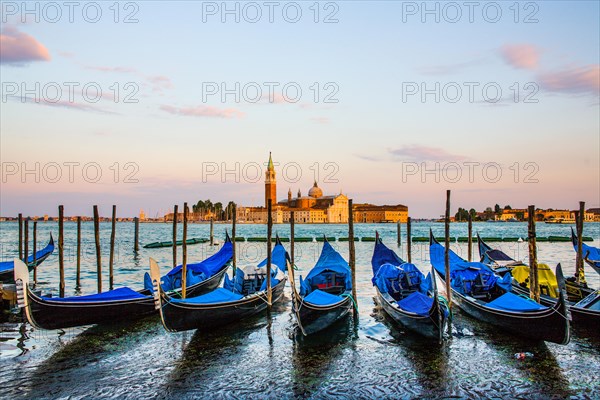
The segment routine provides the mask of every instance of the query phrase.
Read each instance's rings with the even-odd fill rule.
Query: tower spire
[[[271,152],[269,152],[268,171],[269,170],[274,170],[274,165],[272,159]]]

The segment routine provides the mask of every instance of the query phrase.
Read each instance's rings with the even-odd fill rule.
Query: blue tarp
[[[272,278],[271,282],[273,287],[280,281],[274,278],[277,274],[280,271],[285,274],[287,269],[286,261],[289,257],[284,247],[279,242],[273,249],[271,254],[272,262],[272,266],[277,264],[277,268],[272,268],[271,273]],[[229,278],[228,274],[225,275],[223,287],[228,290],[233,291],[236,293],[242,293],[243,289],[243,284],[245,277],[245,275],[242,269],[238,267],[233,278]],[[266,267],[267,263],[266,259],[258,264],[257,268]],[[266,289],[266,280],[262,284]],[[278,266],[281,264],[283,265],[282,269]],[[258,290],[265,290],[260,288],[255,288]],[[264,273],[266,273],[266,268],[265,269]]]
[[[36,258],[35,256],[36,261],[41,259],[41,258],[45,257],[53,252],[55,248],[53,240],[51,235],[50,241],[47,246],[40,250],[36,252]],[[0,272],[10,271],[14,269],[14,261],[7,261],[3,262],[0,262]],[[34,255],[32,254],[28,256],[26,264],[32,264],[34,260]]]
[[[219,271],[232,259],[233,253],[233,247],[231,241],[227,240],[218,252],[204,260],[200,262],[191,264],[187,264],[187,285],[188,287],[201,282],[211,277]],[[161,287],[166,291],[175,290],[181,288],[182,269],[182,265],[178,265],[161,278]],[[151,278],[147,272],[144,277],[144,288],[152,291]]]
[[[504,279],[499,278],[488,265],[478,262],[467,262],[450,249],[449,256],[450,276],[452,287],[460,293],[465,293],[465,284],[471,285],[470,281],[475,281],[480,274],[484,285],[490,288],[496,285],[506,291],[511,291],[511,278],[509,274],[505,275]],[[430,254],[431,264],[443,277],[445,274],[444,246],[435,242],[430,245]],[[471,287],[466,287],[467,291]]]
[[[271,255],[271,266],[276,265],[283,273],[287,273],[287,267],[286,260],[289,260],[289,256],[283,245],[281,243],[277,243],[273,249]],[[267,263],[266,257],[263,261],[258,264],[258,268],[266,267]]]
[[[145,298],[150,296],[145,296],[135,291],[128,287],[120,288],[98,294],[81,296],[67,297],[62,298],[58,297],[57,298],[51,297],[42,297],[42,299],[50,301],[69,302],[87,302],[110,301],[125,300]]]
[[[411,287],[417,286],[420,288],[421,283],[425,280],[425,276],[414,264],[406,263],[399,266],[387,263],[380,266],[376,275],[372,280],[373,284],[378,287],[379,291],[383,293],[393,292],[397,292],[403,289],[410,289],[407,287],[403,288],[399,286],[401,284],[398,282],[402,280],[407,273],[408,275],[408,282]]]
[[[398,306],[405,311],[414,313],[423,316],[427,316],[433,304],[434,299],[419,292],[414,292],[405,298],[397,302]]]
[[[323,306],[332,305],[340,302],[344,300],[344,297],[335,295],[316,289],[304,298],[304,302],[306,302],[314,305]]]
[[[371,262],[372,266],[373,276],[377,275],[378,270],[383,264],[401,265],[405,263],[395,252],[387,247],[382,243],[381,239],[378,238],[375,244],[374,250]]]
[[[243,296],[237,293],[233,293],[233,292],[224,288],[218,288],[206,294],[191,298],[183,299],[172,299],[172,302],[177,303],[209,304],[230,302],[239,300],[243,298]]]
[[[487,304],[487,308],[488,307],[505,311],[522,312],[544,310],[549,308],[544,306],[543,306],[530,299],[524,298],[520,296],[516,295],[512,293],[505,293],[503,295],[488,303]]]
[[[329,242],[325,241],[319,259],[304,281],[300,275],[300,295],[304,296],[308,294],[312,291],[312,285],[321,283],[321,281],[326,273],[333,272],[341,276],[346,291],[353,289],[352,288],[352,283],[351,272],[348,264],[338,252],[331,246]]]

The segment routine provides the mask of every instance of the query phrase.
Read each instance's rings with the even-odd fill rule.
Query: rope
[[[444,296],[438,295],[438,300],[441,304],[445,306],[449,313],[449,315],[448,317],[451,322],[452,320],[452,316],[453,318],[451,306],[450,308],[448,301]]]
[[[352,301],[355,311],[358,312],[358,307],[356,302],[354,298],[351,294],[347,294],[345,293],[340,296],[345,297],[349,297]]]

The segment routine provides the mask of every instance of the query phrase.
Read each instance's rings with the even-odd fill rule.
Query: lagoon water
[[[62,331],[39,331],[24,323],[0,324],[0,398],[120,398],[424,398],[452,397],[471,398],[600,398],[600,342],[574,330],[571,342],[567,346],[527,342],[472,319],[455,309],[453,336],[441,345],[432,344],[394,325],[374,303],[370,262],[373,242],[356,242],[359,319],[348,318],[313,338],[301,338],[295,333],[288,286],[284,300],[273,308],[272,312],[208,333],[167,333],[156,316],[112,326],[75,328]],[[141,249],[137,256],[133,251],[133,223],[118,223],[115,263],[115,285],[141,288],[149,257],[155,258],[166,273],[172,261],[172,249]],[[96,263],[92,223],[83,223],[82,295],[96,292]],[[570,243],[542,243],[538,244],[538,260],[553,267],[560,261],[567,277],[574,273],[575,253]],[[475,223],[473,229],[484,237],[527,237],[527,226],[523,223]],[[65,223],[65,255],[67,296],[75,294],[75,252],[76,224]],[[378,229],[385,243],[406,257],[405,229],[402,248],[396,248],[396,224],[356,224],[355,235],[373,237]],[[38,285],[43,291],[58,294],[58,257],[56,252],[38,268]],[[17,223],[0,223],[0,254],[3,262],[17,255]],[[347,237],[347,225],[296,225],[296,237],[334,236]],[[319,254],[322,243],[296,243],[296,263],[302,275],[311,268]],[[168,223],[140,224],[140,244],[171,239],[172,227]],[[266,244],[242,242],[238,244],[238,265],[254,264],[266,256]],[[101,226],[103,289],[108,290],[108,259],[110,224],[104,222]],[[427,243],[413,243],[412,260],[426,273],[430,268]],[[527,242],[491,243],[517,259],[527,260]],[[537,236],[570,236],[570,225],[550,225],[541,223],[537,225]],[[216,246],[198,244],[188,247],[188,262],[201,260],[216,251]],[[443,235],[443,223],[413,223],[413,236],[427,236],[430,226],[438,237]],[[45,245],[51,231],[57,239],[57,224],[39,222],[38,227],[38,249]],[[238,237],[266,236],[265,225],[238,225]],[[208,224],[190,224],[187,237],[208,237]],[[600,246],[600,223],[585,225],[584,235],[594,238],[593,245]],[[450,236],[468,236],[466,223],[453,223]],[[587,268],[589,286],[600,288],[600,276]],[[215,237],[221,241],[230,225],[215,223]],[[289,225],[276,225],[273,230],[285,237],[289,236]],[[466,243],[453,243],[451,248],[466,257]],[[348,253],[348,243],[332,242],[345,258]],[[521,361],[514,358],[516,352],[531,352],[535,356]],[[474,246],[474,259],[479,254]]]

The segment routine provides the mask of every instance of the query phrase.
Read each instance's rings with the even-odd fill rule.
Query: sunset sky
[[[581,199],[590,207],[600,207],[600,8],[596,1],[566,2],[480,2],[474,9],[445,7],[445,3],[427,2],[433,13],[424,13],[421,2],[319,2],[278,2],[272,11],[262,3],[226,3],[232,13],[222,13],[222,2],[121,2],[118,10],[101,1],[101,16],[85,1],[72,11],[45,9],[42,3],[27,3],[32,11],[24,16],[21,2],[2,2],[0,153],[2,161],[1,216],[56,214],[58,204],[65,204],[65,215],[90,215],[95,203],[106,216],[115,203],[120,216],[135,216],[142,208],[150,218],[165,212],[174,205],[205,199],[249,205],[263,205],[264,169],[270,150],[277,165],[278,197],[284,199],[289,188],[306,193],[316,178],[326,194],[344,192],[356,202],[408,205],[412,217],[438,217],[443,211],[446,189],[453,190],[453,209],[460,207],[481,209],[495,204],[575,209]]]

